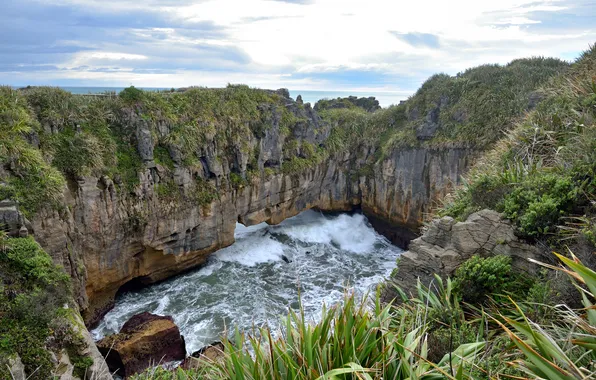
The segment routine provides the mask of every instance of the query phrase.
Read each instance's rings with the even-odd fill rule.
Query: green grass
[[[73,307],[70,286],[70,279],[62,269],[54,265],[51,259],[32,238],[9,238],[3,237],[0,252],[0,356],[18,354],[25,366],[25,370],[30,379],[48,379],[54,367],[50,355],[51,351],[58,352],[64,348],[73,353],[80,352],[85,343],[79,335],[74,332],[69,322],[69,313],[76,312],[71,309],[63,309],[64,304]],[[78,370],[83,371],[90,365],[90,358],[79,357],[75,364]],[[6,368],[0,368],[0,376],[7,379]]]
[[[554,78],[541,92],[544,99],[540,105],[525,118],[480,161],[466,178],[464,187],[455,194],[454,198],[447,201],[439,214],[452,216],[463,220],[471,213],[482,208],[491,208],[500,211],[515,224],[520,235],[529,239],[549,239],[553,242],[573,236],[590,236],[594,225],[594,205],[596,185],[594,178],[596,171],[596,86],[594,79],[596,72],[596,48],[592,47],[575,62],[564,76]]]
[[[306,322],[302,311],[291,311],[281,322],[281,331],[272,331],[266,328],[255,329],[252,334],[232,333],[224,340],[225,350],[224,357],[216,362],[207,362],[199,369],[169,371],[157,368],[135,376],[135,380],[208,379],[472,379],[516,378],[589,379],[596,374],[593,346],[596,341],[596,314],[592,311],[596,288],[596,274],[576,259],[559,256],[566,268],[546,266],[567,273],[572,281],[583,285],[583,308],[574,310],[545,295],[543,290],[509,292],[511,298],[501,298],[503,288],[494,287],[486,293],[488,299],[501,296],[500,301],[480,304],[463,302],[461,288],[449,279],[438,278],[430,288],[418,283],[416,294],[411,298],[404,297],[399,305],[381,305],[378,296],[360,301],[348,293],[341,304],[324,309],[319,322]],[[537,278],[535,289],[549,286],[549,282]],[[549,312],[536,314],[536,305]],[[476,266],[478,260],[473,258],[468,265]]]

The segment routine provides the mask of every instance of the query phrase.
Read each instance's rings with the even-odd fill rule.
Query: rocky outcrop
[[[119,375],[127,377],[157,364],[186,359],[186,352],[184,340],[171,317],[160,316],[145,312],[134,316],[124,324],[119,333],[106,337],[97,343],[100,352],[106,357],[106,361],[111,371]]]
[[[16,205],[6,205],[4,212],[0,204],[0,218],[5,216],[12,233],[32,233],[41,246],[71,275],[75,297],[86,323],[93,326],[113,305],[114,298],[120,289],[129,285],[154,283],[203,264],[210,253],[234,243],[235,222],[251,225],[263,222],[275,224],[310,208],[332,211],[345,211],[360,207],[378,229],[396,242],[406,243],[414,234],[424,217],[456,184],[473,161],[476,152],[455,146],[403,148],[390,151],[380,161],[375,146],[361,146],[359,150],[340,152],[299,172],[284,171],[283,162],[294,156],[306,156],[303,147],[323,147],[332,127],[323,122],[309,104],[300,104],[287,97],[287,91],[277,91],[283,98],[282,104],[261,104],[262,118],[260,126],[252,129],[241,126],[229,131],[248,130],[245,134],[223,138],[215,132],[207,134],[193,155],[197,160],[196,164],[184,165],[180,147],[166,144],[173,127],[164,121],[144,119],[136,110],[124,109],[119,117],[123,128],[131,131],[131,145],[136,147],[142,166],[138,173],[138,183],[132,189],[124,186],[119,176],[87,176],[69,180],[61,209],[40,211],[28,221],[16,213]],[[158,164],[155,152],[158,141],[166,146],[173,164],[169,167]],[[197,182],[216,190],[213,196],[197,200]],[[292,128],[282,126],[283,116],[289,113],[293,121]],[[405,229],[396,235],[395,225]],[[260,175],[249,176],[249,168]],[[169,197],[180,192],[180,197]]]
[[[209,254],[233,243],[236,221],[248,226],[264,222],[276,224],[307,209],[314,208],[331,211],[346,211],[360,206],[365,213],[392,225],[401,225],[414,230],[432,206],[454,186],[474,158],[470,151],[455,148],[448,150],[415,149],[398,151],[377,165],[370,175],[360,175],[357,169],[373,151],[363,153],[360,159],[349,153],[334,157],[302,173],[296,174],[279,173],[249,182],[239,188],[220,189],[219,196],[210,203],[201,205],[160,199],[157,193],[153,168],[141,173],[140,197],[130,200],[117,191],[112,181],[106,178],[86,177],[71,185],[65,194],[68,204],[64,210],[43,213],[32,221],[36,239],[71,275],[84,318],[88,324],[93,324],[112,307],[114,298],[120,288],[130,282],[148,284],[162,280],[204,263]]]
[[[97,380],[112,380],[113,378],[103,356],[99,351],[91,335],[85,326],[83,320],[77,311],[76,313],[72,313],[71,322],[72,331],[80,337],[82,343],[75,354],[80,357],[86,357],[92,359],[92,364],[85,371],[83,375],[84,379]],[[69,363],[70,357],[66,364],[74,367],[74,364]]]
[[[8,376],[14,380],[26,380],[27,378],[25,371],[25,367],[22,362],[20,356],[16,355],[8,356],[0,355],[0,374]]]
[[[184,369],[197,369],[206,364],[207,363],[212,363],[217,361],[223,359],[224,355],[225,347],[222,342],[216,342],[204,347],[197,351],[192,353],[189,357],[184,360],[180,367]]]
[[[541,253],[537,248],[518,239],[515,234],[513,226],[498,213],[491,210],[483,210],[469,216],[465,222],[456,222],[451,216],[433,220],[422,236],[412,241],[407,252],[400,256],[397,269],[393,273],[389,282],[385,287],[383,297],[388,302],[396,296],[394,286],[398,287],[408,295],[415,294],[418,279],[423,285],[428,286],[434,279],[435,274],[445,278],[454,274],[457,267],[468,259],[475,255],[487,257],[500,254],[512,257],[512,265],[516,270],[531,273],[537,271],[537,266],[529,262],[528,259],[540,259]]]

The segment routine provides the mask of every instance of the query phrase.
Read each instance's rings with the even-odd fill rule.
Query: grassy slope
[[[456,145],[484,149],[502,137],[505,132],[512,128],[514,121],[518,118],[537,101],[537,96],[532,94],[553,76],[567,70],[568,64],[557,59],[531,58],[516,60],[504,66],[496,65],[485,65],[467,70],[455,76],[437,74],[428,79],[415,94],[404,103],[370,113],[353,105],[335,109],[326,107],[330,101],[322,101],[314,108],[320,108],[324,118],[339,126],[332,135],[330,145],[349,145],[363,141],[379,148],[380,156],[384,156],[393,149],[418,146],[435,147],[446,145]],[[434,137],[426,141],[420,141],[416,136],[416,130],[426,122],[429,114],[436,110],[438,128]]]
[[[490,152],[475,167],[467,179],[466,186],[457,193],[454,199],[448,201],[439,214],[465,219],[470,213],[483,208],[491,208],[502,212],[515,223],[521,236],[531,239],[549,239],[553,243],[564,238],[574,238],[582,236],[595,243],[595,225],[594,208],[596,184],[593,179],[596,172],[596,48],[592,47],[581,56],[566,75],[553,78],[542,91],[543,102],[525,118]]]

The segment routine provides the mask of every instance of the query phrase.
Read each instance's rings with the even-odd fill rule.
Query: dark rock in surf
[[[126,377],[130,376],[152,366],[162,363],[179,360],[183,360],[186,356],[185,342],[178,328],[174,323],[172,317],[155,315],[145,312],[134,316],[126,322],[118,334],[108,336],[97,343],[98,350],[105,356],[109,369],[119,375]]]
[[[282,255],[281,257],[283,261],[287,263],[291,263],[293,261],[289,259],[286,255]]]

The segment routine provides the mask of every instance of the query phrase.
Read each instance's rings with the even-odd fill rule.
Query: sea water
[[[222,338],[224,331],[233,331],[236,326],[242,331],[251,332],[254,326],[267,326],[277,331],[282,317],[291,309],[298,310],[300,301],[309,322],[319,319],[323,304],[329,306],[342,301],[345,291],[354,291],[361,295],[374,291],[376,285],[390,274],[401,251],[373,229],[362,214],[325,215],[315,211],[307,211],[274,227],[264,224],[248,227],[237,224],[234,244],[211,255],[206,265],[199,269],[138,291],[125,292],[117,298],[115,306],[92,332],[96,340],[117,332],[127,320],[135,314],[147,311],[155,314],[172,316],[185,338],[188,353]]]

